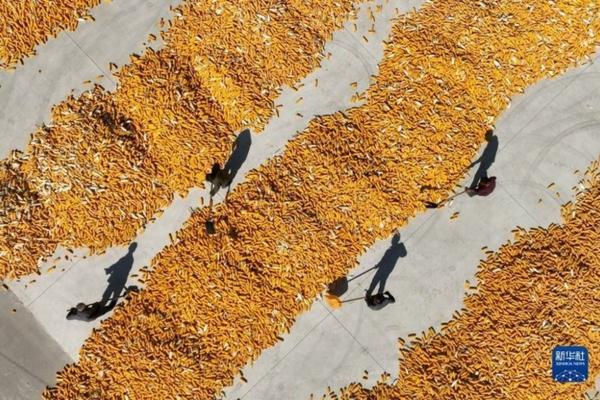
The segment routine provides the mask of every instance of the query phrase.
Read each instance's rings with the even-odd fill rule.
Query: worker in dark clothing
[[[206,181],[211,182],[214,180],[217,174],[221,169],[221,167],[219,163],[214,163],[211,169],[211,172],[206,175]]]
[[[212,168],[211,173],[207,175],[206,180],[212,183],[210,195],[213,196],[223,187],[227,187],[229,192],[230,186],[233,180],[246,160],[248,156],[252,141],[250,130],[246,129],[237,136],[234,142],[231,154],[224,167],[222,169],[220,163],[215,163]]]
[[[79,303],[76,306],[69,309],[66,318],[70,320],[76,319],[86,321],[91,321],[103,315],[112,309],[117,304],[110,304],[107,306],[101,301],[89,304]],[[124,297],[133,292],[139,292],[139,287],[132,285],[127,287],[122,295],[118,297]]]
[[[96,318],[100,312],[102,308],[100,302],[96,302],[91,304],[78,303],[76,306],[69,309],[66,318],[70,320],[75,319],[86,321],[90,321]]]
[[[382,308],[391,303],[395,303],[395,298],[391,295],[389,291],[385,291],[384,293],[379,293],[372,295],[367,294],[365,297],[368,306],[373,309],[377,310]]]
[[[215,163],[212,168],[211,173],[210,172],[205,179],[211,183],[211,187],[210,194],[212,198],[215,194],[219,191],[221,187],[225,187],[230,185],[232,180],[230,174],[225,169],[221,168],[220,163]]]

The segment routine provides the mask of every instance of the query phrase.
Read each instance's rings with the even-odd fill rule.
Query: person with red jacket
[[[494,191],[496,184],[496,177],[492,176],[493,177],[483,177],[475,188],[467,188],[466,191],[471,197],[476,195],[481,196],[486,196],[490,194]]]

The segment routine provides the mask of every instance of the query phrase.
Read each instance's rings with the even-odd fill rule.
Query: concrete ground
[[[42,389],[55,381],[56,367],[74,361],[65,354],[57,343],[46,332],[29,310],[12,294],[5,291],[0,297],[0,399],[32,399],[39,398]]]
[[[516,226],[530,227],[559,221],[559,206],[571,197],[571,189],[581,177],[572,171],[582,170],[600,154],[600,68],[592,63],[553,81],[543,81],[517,98],[496,125],[501,147],[491,173],[499,178],[499,188],[488,198],[458,197],[451,206],[421,214],[400,231],[408,254],[399,260],[385,287],[396,296],[397,302],[377,312],[369,310],[363,302],[351,303],[332,313],[319,299],[310,311],[301,316],[285,340],[269,350],[243,372],[248,382],[238,381],[226,391],[227,399],[306,399],[311,393],[322,394],[328,386],[337,388],[361,379],[367,369],[370,384],[385,370],[395,376],[398,368],[397,339],[447,321],[454,310],[461,307],[464,280],[472,280],[484,245],[493,250],[511,237],[510,231]],[[80,346],[99,322],[66,321],[65,311],[77,303],[98,301],[107,285],[104,269],[118,261],[127,252],[127,248],[112,248],[102,255],[88,256],[84,248],[71,255],[60,248],[54,256],[60,257],[56,271],[7,283],[11,290],[0,294],[0,399],[36,399],[45,385],[53,383],[53,372],[77,357]],[[41,47],[37,54],[13,73],[0,72],[0,122],[7,133],[0,145],[0,156],[5,156],[12,149],[23,149],[35,125],[48,120],[50,107],[72,92],[86,89],[82,82],[103,73],[102,83],[107,89],[116,86],[108,71],[108,63],[126,64],[128,53],[140,52],[149,32],[156,32],[156,22],[168,13],[168,5],[177,1],[131,0],[102,5],[93,11],[97,22],[83,24],[75,32],[65,33]],[[363,91],[377,68],[393,15],[419,5],[422,1],[376,0],[366,6],[383,5],[383,12],[376,15],[376,33],[369,33],[371,22],[364,6],[354,32],[350,23],[326,45],[332,57],[302,82],[306,84],[297,91],[286,88],[277,102],[282,105],[279,117],[273,119],[262,134],[254,135],[250,153],[234,185],[250,170],[282,150],[288,140],[305,127],[312,117],[357,105],[349,100],[356,90]],[[205,190],[195,189],[184,198],[177,198],[160,217],[139,234],[129,284],[137,284],[135,274],[169,243],[169,233],[178,231],[200,199],[208,197]],[[389,246],[390,238],[376,243],[361,259],[361,264],[351,273],[355,276],[376,264]],[[372,271],[352,281],[345,298],[362,296],[373,276]],[[460,216],[451,223],[448,217],[458,210]],[[300,95],[306,100],[295,104]],[[357,81],[357,90],[349,84]]]

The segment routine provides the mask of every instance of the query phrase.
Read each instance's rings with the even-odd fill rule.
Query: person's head
[[[397,245],[400,241],[400,234],[401,233],[397,232],[393,235],[392,241],[392,245]]]
[[[137,246],[137,242],[134,242],[130,244],[128,250],[129,253],[132,253],[136,250]]]
[[[85,310],[86,306],[86,304],[82,303],[78,303],[76,306],[76,310],[79,312],[83,312]]]
[[[485,140],[489,142],[494,136],[494,131],[491,129],[487,131],[485,135]]]
[[[374,295],[372,299],[372,303],[375,305],[379,305],[381,304],[385,301],[385,297],[382,293],[378,293]]]

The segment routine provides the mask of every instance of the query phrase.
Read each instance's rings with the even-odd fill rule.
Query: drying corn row
[[[322,50],[327,39],[331,37],[332,26],[341,27],[341,22],[354,14],[353,1],[312,0],[260,1],[253,0],[217,0],[209,7],[199,2],[188,2],[177,11],[183,17],[174,19],[172,28],[163,36],[175,52],[190,59],[203,83],[223,108],[226,121],[236,130],[248,128],[260,131],[272,114],[273,102],[281,85],[294,83],[298,78],[306,75],[320,63]],[[227,29],[228,35],[223,35],[223,29]],[[200,32],[191,36],[190,31]]]
[[[365,106],[313,120],[308,129],[288,144],[285,153],[248,174],[247,179],[230,194],[227,203],[214,208],[217,235],[207,235],[204,227],[210,212],[205,209],[196,212],[167,248],[153,260],[151,271],[144,277],[147,287],[119,309],[84,343],[78,364],[68,366],[59,374],[57,386],[45,392],[46,399],[153,398],[213,398],[232,381],[239,369],[277,341],[329,282],[347,273],[356,263],[358,256],[377,239],[386,237],[423,208],[424,201],[439,201],[446,197],[472,159],[486,131],[512,95],[540,79],[557,74],[583,60],[597,45],[599,2],[574,1],[567,5],[541,1],[490,1],[473,4],[455,0],[439,0],[397,20],[377,78],[364,96]]]
[[[143,56],[132,55],[131,63],[118,71],[119,87],[115,93],[107,93],[100,85],[76,98],[71,97],[53,109],[52,124],[37,130],[24,154],[16,151],[0,165],[0,249],[0,278],[21,276],[35,271],[39,260],[51,255],[58,244],[68,247],[88,247],[95,253],[109,246],[126,243],[162,209],[170,203],[175,193],[185,194],[191,188],[201,186],[212,163],[226,159],[235,133],[245,126],[259,131],[273,112],[273,101],[283,85],[292,84],[319,65],[324,42],[354,13],[353,2],[326,0],[273,2],[268,0],[236,1],[189,2],[174,10],[175,20],[165,35],[166,47],[159,51],[147,50]],[[308,13],[308,5],[316,10]]]
[[[53,37],[64,30],[74,31],[80,21],[93,19],[88,13],[90,9],[98,5],[103,0],[0,0],[0,68],[14,69],[15,64],[22,62],[24,58],[35,54],[35,47]]]
[[[411,399],[484,399],[499,398],[522,399],[572,399],[583,398],[584,392],[593,385],[593,377],[600,373],[600,360],[592,355],[589,368],[590,382],[586,385],[570,385],[552,382],[550,357],[555,346],[571,343],[587,347],[591,355],[600,352],[600,302],[597,293],[600,282],[600,255],[597,251],[600,235],[600,162],[595,162],[588,172],[585,192],[579,192],[575,205],[569,203],[562,208],[563,224],[517,232],[513,243],[506,244],[480,264],[477,276],[479,283],[477,292],[466,294],[464,311],[459,313],[438,333],[421,337],[408,347],[402,346],[398,381],[392,385],[381,382],[370,391],[355,383],[341,390],[340,395],[327,396],[339,400]]]

